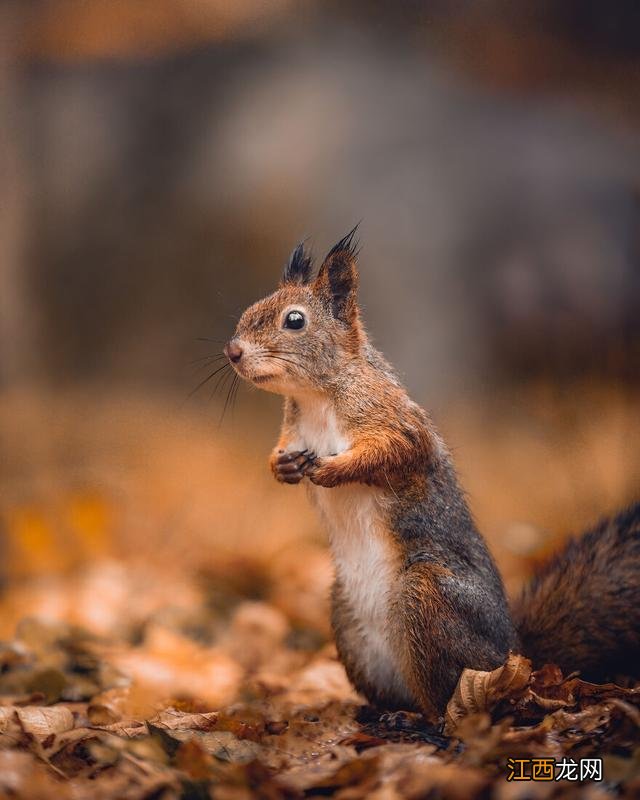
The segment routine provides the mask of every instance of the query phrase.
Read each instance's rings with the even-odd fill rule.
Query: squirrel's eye
[[[300,311],[296,310],[292,310],[286,315],[283,326],[285,328],[295,330],[299,330],[303,328],[306,322],[304,314]]]

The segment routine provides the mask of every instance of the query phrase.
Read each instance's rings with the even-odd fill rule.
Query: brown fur
[[[537,667],[547,663],[556,663],[566,672],[580,670],[584,677],[599,680],[619,674],[640,675],[640,505],[636,505],[611,519],[605,520],[577,540],[573,540],[540,571],[515,604],[514,615],[524,651],[532,656]]]
[[[363,561],[385,566],[384,576],[364,573],[345,555],[351,590],[338,574],[332,593],[332,618],[339,654],[354,685],[373,702],[386,707],[417,707],[432,719],[441,714],[464,667],[487,670],[497,667],[518,643],[499,574],[472,519],[448,452],[426,412],[410,399],[389,364],[369,343],[357,305],[357,273],[352,232],[332,249],[313,280],[310,259],[299,246],[291,257],[278,290],[243,313],[234,337],[244,354],[234,367],[243,378],[286,397],[279,441],[269,460],[275,478],[286,483],[298,483],[307,477],[319,493],[355,484],[368,485],[376,495],[353,495],[376,519],[362,521],[354,507],[354,535]],[[587,535],[542,572],[515,609],[524,650],[538,661],[557,661],[565,670],[580,669],[596,674],[630,666],[629,657],[637,657],[640,625],[638,507],[633,521],[618,520]],[[316,419],[320,434],[329,429],[334,440],[343,442],[336,452],[313,453],[304,437],[303,408],[329,409],[332,419]],[[286,329],[286,315],[292,307],[306,316],[303,330]],[[340,553],[341,531],[332,530],[332,548]],[[379,671],[368,659],[383,647]],[[317,495],[321,505],[344,495]],[[343,507],[336,519],[345,521]],[[380,646],[382,612],[384,633]]]

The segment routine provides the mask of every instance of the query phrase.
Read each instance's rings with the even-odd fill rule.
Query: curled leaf
[[[531,661],[520,654],[510,653],[505,664],[492,671],[465,669],[461,675],[453,695],[448,703],[445,716],[445,733],[452,734],[459,721],[467,715],[491,710],[502,700],[519,695],[529,682],[531,674]]]

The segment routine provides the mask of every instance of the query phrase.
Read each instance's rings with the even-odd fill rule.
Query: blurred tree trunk
[[[19,135],[19,107],[17,77],[18,48],[24,16],[31,4],[26,0],[0,4],[0,388],[26,382],[33,376],[36,357],[33,342],[34,309],[28,298],[28,285],[25,259],[26,179]]]

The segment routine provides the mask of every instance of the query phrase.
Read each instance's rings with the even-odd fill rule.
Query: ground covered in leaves
[[[303,798],[466,798],[640,797],[640,690],[623,681],[598,687],[550,666],[536,673],[518,653],[494,673],[465,672],[440,726],[432,727],[414,713],[385,714],[370,708],[352,689],[336,656],[328,625],[328,597],[332,568],[323,538],[307,508],[303,492],[274,486],[263,463],[273,431],[255,432],[239,456],[236,431],[226,440],[211,438],[210,429],[190,420],[177,425],[141,406],[120,404],[122,420],[114,419],[113,406],[81,415],[47,403],[49,418],[20,401],[0,422],[0,433],[20,458],[0,465],[4,491],[0,513],[4,554],[0,605],[0,798],[73,800]],[[523,505],[522,519],[535,519],[533,480],[552,459],[528,425],[518,437],[495,435],[508,427],[502,418],[498,426],[462,430],[469,455],[462,471],[466,484],[480,489],[488,474],[494,490],[473,503],[511,591],[538,556],[557,546],[542,526],[519,523],[512,507]],[[592,465],[622,460],[611,441],[626,449],[637,414],[616,408],[609,418],[600,413],[600,439],[565,439],[567,458],[581,458],[586,477]],[[624,481],[606,484],[596,474],[580,495],[556,482],[544,512],[562,519],[574,494],[577,509],[589,501],[603,509],[625,497]],[[557,765],[602,758],[602,781],[584,780]],[[561,464],[560,433],[551,438],[555,465]],[[17,437],[26,429],[38,434],[30,445]]]
[[[640,690],[616,685],[595,686],[550,667],[533,674],[526,659],[515,655],[495,673],[465,672],[449,706],[444,726],[430,727],[415,713],[383,714],[367,707],[351,689],[332,646],[317,629],[301,626],[270,602],[243,598],[227,580],[228,604],[221,606],[205,580],[180,607],[163,604],[160,595],[180,590],[159,576],[147,619],[119,619],[119,636],[97,635],[82,627],[25,618],[0,653],[0,793],[5,798],[284,798],[332,796],[340,798],[590,796],[636,797],[640,791]],[[510,759],[581,759],[595,756],[603,758],[603,782],[508,780]],[[141,575],[123,573],[117,565],[106,563],[92,568],[102,572],[103,586],[113,579],[132,607],[137,604]],[[96,580],[96,575],[79,575],[75,581]]]

